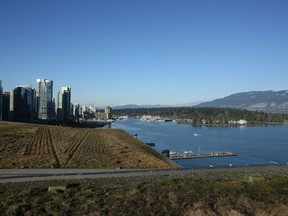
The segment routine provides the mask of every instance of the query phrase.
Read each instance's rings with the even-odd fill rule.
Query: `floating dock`
[[[232,152],[217,152],[199,153],[185,152],[181,154],[176,152],[170,152],[169,154],[169,158],[173,160],[188,159],[195,159],[204,158],[219,157],[223,157],[236,156],[238,155]]]

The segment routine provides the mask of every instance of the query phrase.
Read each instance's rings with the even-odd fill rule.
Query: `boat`
[[[117,117],[116,121],[117,119],[117,121],[122,120],[127,120],[128,119],[128,115],[124,116]]]
[[[184,151],[184,154],[193,154],[193,152],[191,151]]]

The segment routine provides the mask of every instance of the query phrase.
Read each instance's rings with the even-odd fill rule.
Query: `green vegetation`
[[[134,116],[151,115],[177,119],[191,119],[193,124],[202,124],[204,119],[208,124],[226,124],[230,121],[236,121],[242,119],[247,120],[250,124],[269,123],[275,122],[277,123],[281,123],[288,119],[288,115],[283,114],[269,113],[251,111],[245,110],[226,108],[202,108],[180,107],[175,108],[151,108],[131,109],[113,110],[113,115],[117,116],[121,116],[125,115]]]
[[[288,177],[274,177],[264,181],[249,183],[241,181],[232,181],[224,180],[214,181],[210,180],[189,178],[185,179],[177,179],[150,183],[146,183],[116,187],[87,186],[83,185],[78,187],[68,187],[64,190],[60,190],[48,191],[48,188],[35,188],[31,187],[24,189],[11,189],[9,190],[5,187],[0,187],[0,211],[2,215],[287,215],[288,207]]]

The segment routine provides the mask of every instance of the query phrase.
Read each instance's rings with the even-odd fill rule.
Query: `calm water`
[[[155,143],[155,150],[162,152],[162,150],[167,149],[181,153],[185,150],[187,151],[200,152],[225,151],[231,151],[239,155],[234,157],[216,158],[194,159],[178,160],[177,163],[186,168],[190,168],[215,166],[233,166],[275,164],[275,163],[284,164],[288,164],[288,124],[272,126],[242,127],[210,127],[202,126],[180,125],[170,122],[166,123],[152,122],[147,123],[134,118],[129,119],[112,123],[112,128],[120,128],[125,130],[132,135],[137,134],[138,139],[144,142],[151,142]]]

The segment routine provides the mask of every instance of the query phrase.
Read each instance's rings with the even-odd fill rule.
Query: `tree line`
[[[145,108],[129,109],[125,109],[113,110],[113,117],[128,115],[129,116],[139,116],[146,115],[159,116],[163,118],[184,119],[190,119],[193,124],[202,124],[204,120],[208,124],[227,124],[231,121],[237,121],[242,119],[247,121],[250,123],[270,123],[272,122],[281,123],[288,119],[288,114],[273,113],[269,113],[253,111],[244,110],[240,109],[224,108],[204,108],[182,107],[171,107],[169,108]]]

